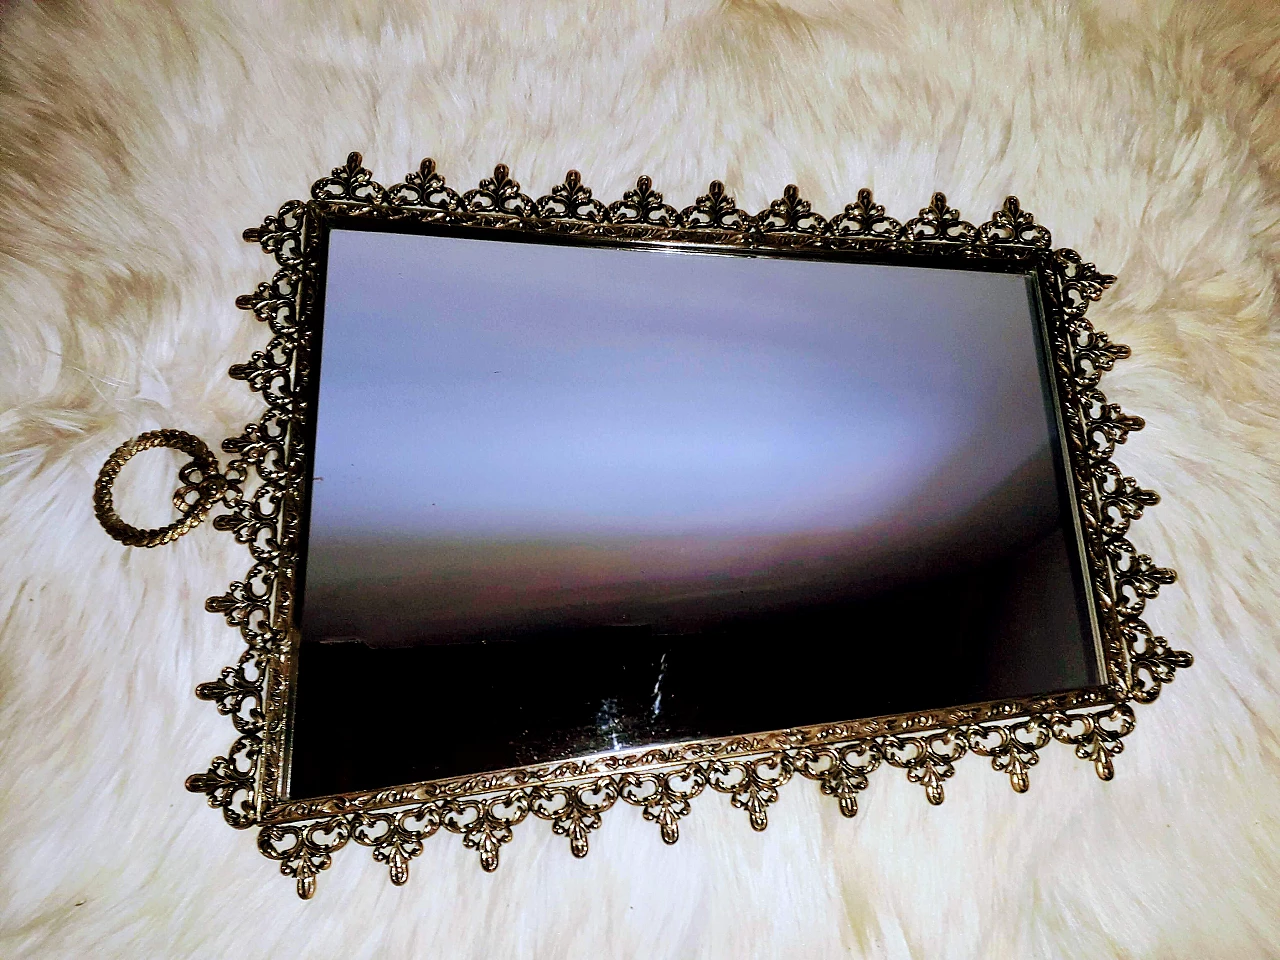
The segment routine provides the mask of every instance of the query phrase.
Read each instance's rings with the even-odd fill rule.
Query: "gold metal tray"
[[[684,210],[669,205],[645,176],[613,204],[597,201],[574,170],[545,197],[531,199],[502,165],[476,188],[460,193],[447,186],[430,158],[395,186],[382,187],[355,154],[314,185],[307,201],[291,201],[243,235],[277,261],[275,276],[236,302],[266,328],[269,343],[229,371],[264,399],[263,417],[220,445],[230,459],[224,466],[199,439],[175,430],[152,431],[121,446],[105,464],[93,494],[97,514],[108,534],[135,548],[158,546],[186,533],[219,506],[213,527],[233,534],[251,555],[247,574],[205,605],[238,630],[245,646],[236,663],[195,691],[235,725],[235,738],[225,755],[185,782],[237,828],[257,828],[260,848],[308,899],[334,853],[353,842],[369,848],[400,885],[427,838],[443,827],[476,852],[485,871],[494,870],[515,826],[532,815],[566,838],[573,855],[583,857],[604,813],[621,801],[655,823],[664,842],[674,843],[695,796],[720,792],[761,831],[782,785],[809,779],[850,818],[858,812],[858,796],[878,768],[898,768],[937,805],[957,761],[969,753],[985,758],[1022,794],[1039,750],[1055,740],[1070,747],[1106,781],[1134,723],[1133,703],[1150,703],[1192,658],[1153,634],[1141,618],[1145,604],[1175,575],[1138,551],[1127,537],[1130,526],[1158,497],[1118,471],[1109,457],[1144,422],[1105,400],[1099,379],[1130,352],[1091,327],[1085,310],[1114,281],[1069,249],[1052,249],[1050,234],[1011,196],[984,224],[965,222],[940,193],[905,223],[889,217],[866,189],[833,218],[816,214],[793,185],[759,214],[741,210],[719,181]],[[628,746],[504,769],[317,797],[292,798],[289,785],[301,634],[295,613],[306,554],[306,523],[312,476],[318,338],[323,315],[327,242],[334,228],[465,237],[491,237],[628,249],[712,252],[807,260],[1001,272],[1026,276],[1037,312],[1074,545],[1098,656],[1099,682],[1068,690],[727,736]],[[110,491],[122,465],[139,451],[168,445],[192,455],[173,499],[181,517],[166,529],[138,530],[116,515]],[[784,651],[761,668],[799,684],[825,682],[822,656],[796,661]],[[768,681],[740,696],[768,698]],[[901,670],[919,669],[904,649]]]

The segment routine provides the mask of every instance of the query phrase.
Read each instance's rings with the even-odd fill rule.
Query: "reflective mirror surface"
[[[1033,287],[1023,274],[337,230],[329,238],[313,471],[300,605],[301,643],[294,715],[291,796],[315,796],[491,770],[645,744],[730,735],[1092,686],[1100,673],[1043,364]]]

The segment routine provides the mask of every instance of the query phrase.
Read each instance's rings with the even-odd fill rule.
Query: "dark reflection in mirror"
[[[638,745],[746,733],[1091,686],[1099,675],[1027,281],[1022,275],[345,231],[331,233],[290,792],[297,798],[472,773]]]

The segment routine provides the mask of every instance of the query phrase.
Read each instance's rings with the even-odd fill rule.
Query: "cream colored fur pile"
[[[1280,360],[1276,335],[1280,271],[1280,18],[1273,4],[862,0],[778,2],[355,2],[288,6],[241,0],[181,4],[93,2],[0,5],[0,957],[400,958],[1013,957],[1242,958],[1280,956]],[[201,603],[247,569],[246,551],[207,526],[163,550],[127,550],[106,537],[91,515],[91,481],[109,450],[132,434],[167,425],[217,442],[257,416],[257,398],[224,372],[264,342],[264,330],[232,303],[270,273],[269,259],[238,236],[355,150],[386,184],[433,155],[454,187],[471,187],[501,160],[535,197],[576,166],[601,199],[614,200],[643,172],[679,207],[719,177],[753,211],[796,181],[821,213],[837,213],[864,184],[901,220],[913,216],[936,188],[978,223],[1013,192],[1067,245],[1121,278],[1090,316],[1135,354],[1103,382],[1109,396],[1150,423],[1119,452],[1121,468],[1164,496],[1132,538],[1181,577],[1149,609],[1153,626],[1198,659],[1140,718],[1109,785],[1059,744],[1047,748],[1024,797],[979,757],[963,760],[938,809],[897,770],[879,770],[851,822],[808,781],[787,785],[762,836],[720,795],[700,797],[674,849],[632,807],[613,809],[580,862],[542,821],[523,823],[491,876],[453,834],[434,836],[400,889],[362,847],[342,851],[311,903],[181,781],[228,747],[232,727],[191,690],[238,656],[241,640]],[[174,459],[154,452],[122,476],[122,511],[138,524],[167,523]],[[814,683],[822,666],[788,662],[783,649],[770,676]]]

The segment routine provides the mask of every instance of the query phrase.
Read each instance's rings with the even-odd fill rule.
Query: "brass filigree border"
[[[269,345],[229,371],[265,399],[266,413],[221,447],[233,458],[210,492],[207,471],[184,475],[183,510],[217,495],[232,511],[213,520],[247,547],[253,560],[247,575],[205,605],[239,630],[247,646],[237,663],[195,691],[233,721],[237,735],[228,752],[186,782],[237,828],[259,827],[259,847],[308,899],[335,852],[352,842],[371,848],[397,885],[407,881],[410,862],[442,826],[478,853],[482,868],[492,871],[515,826],[532,814],[568,840],[573,856],[583,857],[604,813],[621,799],[658,825],[662,840],[673,844],[693,799],[710,787],[746,813],[753,829],[763,830],[779,789],[796,775],[813,781],[851,818],[871,772],[896,766],[937,805],[957,760],[969,753],[987,758],[1022,793],[1041,749],[1054,740],[1069,745],[1107,781],[1134,723],[1133,703],[1150,703],[1192,658],[1152,633],[1141,617],[1146,602],[1175,577],[1126,539],[1130,524],[1159,498],[1119,472],[1110,455],[1143,421],[1108,402],[1098,387],[1102,374],[1130,352],[1091,327],[1085,310],[1114,281],[1069,249],[1052,249],[1050,233],[1010,196],[985,224],[965,222],[941,192],[905,223],[889,217],[866,188],[834,218],[819,216],[793,185],[757,215],[741,209],[718,180],[690,206],[677,210],[643,176],[613,204],[596,200],[574,170],[547,195],[533,200],[501,165],[474,189],[460,193],[447,186],[430,159],[391,188],[380,185],[353,152],[346,163],[312,185],[310,201],[291,201],[243,235],[276,259],[276,274],[236,302],[271,330]],[[310,377],[323,223],[352,217],[473,229],[593,238],[600,241],[837,255],[847,260],[985,260],[1037,275],[1049,334],[1062,430],[1107,674],[1103,686],[1061,694],[619,752],[472,776],[309,800],[287,800],[288,706],[297,639],[290,622],[298,562],[299,512],[305,492]]]

